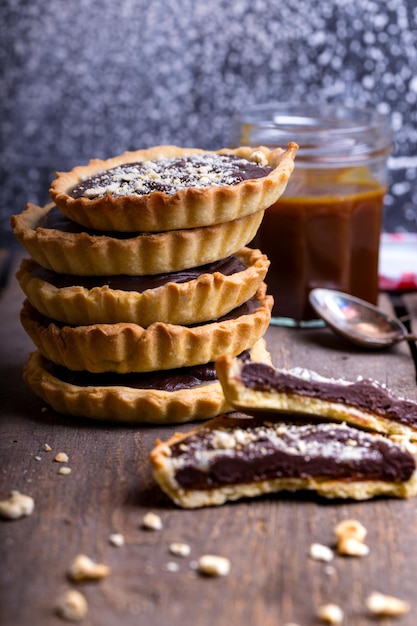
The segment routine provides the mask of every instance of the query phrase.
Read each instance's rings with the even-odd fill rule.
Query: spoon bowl
[[[325,288],[315,288],[309,292],[310,303],[316,312],[335,332],[354,344],[369,348],[378,349],[389,347],[403,340],[417,340],[417,336],[410,334],[400,320],[385,313],[380,309],[363,300],[342,292]]]

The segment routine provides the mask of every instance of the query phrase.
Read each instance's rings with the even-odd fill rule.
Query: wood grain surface
[[[417,500],[380,499],[361,503],[323,500],[307,495],[274,495],[213,508],[190,511],[175,507],[154,483],[148,456],[156,438],[167,439],[175,430],[188,430],[190,426],[136,427],[96,423],[53,413],[23,385],[21,369],[33,347],[19,324],[19,310],[23,297],[14,279],[0,298],[0,499],[4,499],[12,488],[35,498],[34,514],[17,521],[0,521],[0,625],[5,626],[54,626],[63,623],[54,611],[58,598],[65,590],[76,587],[85,594],[90,608],[84,626],[209,626],[283,626],[290,623],[305,626],[320,624],[315,612],[321,604],[332,602],[343,608],[346,626],[397,625],[416,626],[417,602],[414,569],[417,558]],[[416,374],[409,347],[406,343],[386,352],[368,352],[349,346],[327,329],[309,330],[269,327],[266,338],[276,366],[302,365],[327,375],[351,378],[361,375],[378,379],[409,398],[417,399]],[[336,556],[330,564],[309,559],[310,544],[317,542],[335,548],[334,525],[345,518],[355,518],[365,524],[370,555],[361,558]],[[368,594],[376,590],[411,602],[411,612],[400,618],[386,618],[380,622],[369,615],[365,602]],[[73,559],[79,552],[110,566],[112,572],[106,580],[75,585],[66,576]],[[199,575],[194,568],[197,558],[206,553],[228,557],[232,565],[228,577],[209,578]],[[141,521],[149,510],[162,517],[162,530],[145,530]],[[188,557],[173,556],[168,549],[172,542],[186,542],[192,549]],[[56,452],[67,452],[70,475],[58,475],[60,464],[53,460]],[[410,293],[404,300],[417,320],[417,296]],[[126,544],[117,548],[109,542],[109,535],[122,532]]]

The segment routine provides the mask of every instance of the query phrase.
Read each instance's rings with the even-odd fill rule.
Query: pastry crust
[[[32,305],[44,315],[53,319],[73,325],[125,322],[133,323],[146,327],[157,321],[182,325],[196,323],[219,318],[248,300],[255,294],[265,277],[269,266],[269,260],[259,250],[244,248],[235,254],[247,268],[231,275],[225,275],[219,272],[201,274],[198,278],[184,283],[168,282],[162,286],[141,292],[112,289],[107,286],[88,288],[80,286],[58,287],[32,274],[33,270],[40,266],[32,260],[24,259],[17,273],[17,278],[23,291]]]
[[[245,217],[222,224],[186,230],[178,230],[153,234],[136,234],[127,238],[119,238],[101,234],[77,233],[45,228],[40,225],[47,214],[54,206],[50,204],[43,208],[29,203],[23,212],[11,217],[11,225],[15,236],[33,259],[42,266],[56,272],[85,276],[121,274],[136,275],[151,275],[194,267],[222,259],[238,251],[253,239],[263,218],[264,211],[258,211]]]
[[[273,300],[272,296],[267,296],[264,282],[254,297],[256,309],[252,313],[242,314],[237,317],[190,327],[157,322],[146,328],[130,323],[100,324],[85,326],[61,326],[48,318],[44,318],[26,301],[21,312],[21,321],[24,328],[42,354],[53,362],[73,370],[95,372],[111,371],[120,373],[141,372],[172,369],[215,361],[218,356],[224,353],[229,353],[236,356],[251,346],[264,335],[269,324]]]
[[[220,383],[216,381],[191,388],[172,391],[141,389],[124,386],[80,386],[67,383],[51,374],[46,368],[45,358],[38,351],[31,354],[28,362],[24,367],[24,380],[34,393],[41,398],[57,412],[97,420],[130,423],[147,423],[158,424],[183,423],[195,420],[207,419],[231,410],[223,395]],[[270,362],[270,356],[266,348],[265,342],[262,338],[250,350],[250,359]]]
[[[238,457],[236,468],[233,473],[233,458],[240,455],[233,450],[235,445],[242,451],[249,440],[250,443],[249,463],[256,463],[257,458],[262,459],[265,452],[265,443],[269,438],[280,437],[280,423],[264,422],[264,435],[257,441],[255,427],[260,425],[246,414],[230,413],[195,427],[187,433],[177,433],[166,442],[158,441],[150,456],[154,471],[154,478],[164,492],[178,505],[185,508],[195,508],[207,506],[218,506],[230,501],[284,491],[308,491],[316,493],[327,498],[348,498],[356,500],[364,500],[379,496],[388,496],[407,498],[417,494],[417,473],[415,469],[407,480],[390,480],[383,478],[350,475],[345,478],[336,478],[329,476],[314,475],[305,470],[300,478],[285,476],[287,469],[284,452],[284,462],[273,461],[274,465],[268,469],[272,476],[274,471],[283,472],[283,476],[240,481],[236,478],[242,466]],[[196,465],[197,482],[199,473],[207,474],[206,487],[184,487],[177,479],[177,472],[186,468],[190,462],[188,448],[198,457],[191,465],[192,470]],[[381,436],[362,432],[361,438],[366,441],[364,447],[372,447],[373,441],[382,440],[385,445],[394,450],[394,457],[399,451],[408,458],[407,464],[415,466],[415,457],[401,445],[387,440]],[[225,457],[234,478],[227,484],[213,484],[211,476],[215,479],[219,471],[217,463]],[[204,434],[204,442],[200,448],[194,443],[189,446],[192,437]],[[321,425],[316,428],[339,429],[350,428],[343,424]],[[288,456],[304,454],[291,448],[287,451]],[[265,461],[261,461],[263,470],[269,473]],[[344,444],[349,456],[352,445]],[[178,452],[179,443],[183,444],[182,451]],[[315,456],[314,447],[309,453]],[[177,452],[173,453],[173,447],[177,447]]]
[[[376,390],[381,389],[386,396],[386,405],[388,409],[385,415],[372,408],[367,409],[358,405],[354,405],[347,402],[327,399],[305,393],[301,394],[281,389],[253,389],[246,386],[242,380],[242,366],[235,359],[228,355],[222,355],[216,362],[216,370],[227,400],[236,409],[251,413],[262,411],[300,415],[308,417],[314,416],[346,423],[365,429],[389,435],[403,435],[413,441],[417,441],[417,404],[409,400],[397,399],[398,403],[407,403],[406,419],[401,421],[390,408],[396,398],[391,392],[374,381],[371,381]],[[321,377],[313,372],[309,372],[318,383],[324,382],[330,385],[339,382]],[[296,376],[300,376],[296,370],[286,370],[286,373]],[[354,385],[343,380],[344,385]]]
[[[50,195],[65,215],[74,221],[88,227],[103,230],[131,232],[135,231],[156,232],[212,225],[234,220],[266,208],[275,203],[283,192],[293,170],[297,144],[291,143],[286,151],[279,148],[272,151],[262,146],[257,148],[245,147],[208,152],[200,149],[183,148],[167,145],[131,152],[106,160],[91,160],[88,165],[76,167],[69,172],[59,172],[50,189]],[[263,178],[246,180],[234,185],[182,189],[171,195],[158,191],[143,196],[131,195],[115,197],[108,193],[103,197],[91,199],[85,197],[73,198],[67,193],[79,182],[100,172],[128,163],[165,158],[182,157],[196,154],[230,154],[273,167],[271,173]]]

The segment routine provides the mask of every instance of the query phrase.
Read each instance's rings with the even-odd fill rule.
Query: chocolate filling
[[[103,232],[103,231],[85,227],[69,219],[61,213],[57,206],[53,206],[39,221],[36,227],[47,229],[52,229],[67,233],[71,233],[78,234],[85,233],[92,236],[103,237],[109,237],[122,240],[138,237],[142,233],[134,232],[127,232],[109,231]],[[148,232],[147,236],[152,236]]]
[[[335,381],[326,381],[302,378],[273,368],[265,364],[254,364],[243,367],[241,374],[242,383],[247,387],[259,391],[285,393],[316,398],[329,401],[342,403],[368,411],[395,421],[410,425],[417,426],[417,403],[396,397],[387,389],[375,381],[364,379],[347,384],[342,384]]]
[[[219,155],[212,153],[171,158],[162,158],[157,160],[132,163],[127,163],[98,173],[84,180],[75,186],[69,193],[72,198],[86,197],[91,198],[103,197],[108,194],[114,197],[130,195],[147,195],[156,191],[171,195],[179,190],[193,187],[198,188],[235,185],[244,180],[254,179],[264,177],[272,171],[272,167],[264,167],[255,162],[232,155]]]
[[[415,469],[415,461],[410,454],[392,442],[344,424],[266,422],[261,420],[231,419],[231,426],[226,426],[217,430],[203,429],[171,447],[176,480],[184,489],[211,489],[225,485],[245,483],[274,479],[309,478],[345,480],[380,480],[398,483],[409,479]],[[235,447],[221,445],[224,434],[237,442]]]
[[[43,359],[43,366],[46,371],[63,382],[80,387],[108,387],[112,386],[149,390],[163,390],[169,392],[192,388],[202,384],[209,383],[217,381],[215,366],[213,362],[206,364],[168,370],[143,373],[135,373],[119,374],[111,372],[98,374],[85,371],[73,371],[53,363],[47,359]],[[250,360],[250,351],[245,351],[238,357],[246,362]]]
[[[196,279],[203,274],[219,272],[224,275],[228,276],[245,270],[246,266],[239,258],[233,255],[225,259],[198,267],[171,273],[166,273],[150,276],[131,276],[125,275],[103,276],[78,276],[66,274],[59,274],[46,269],[40,266],[35,267],[30,271],[32,276],[53,285],[58,288],[62,288],[74,286],[79,286],[89,289],[96,287],[107,286],[112,289],[116,289],[126,291],[135,291],[140,293],[149,289],[154,289],[170,282],[179,283],[184,283]]]

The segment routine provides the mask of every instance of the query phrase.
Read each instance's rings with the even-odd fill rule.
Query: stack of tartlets
[[[24,379],[33,391],[59,412],[99,419],[133,422],[169,423],[209,418],[230,410],[216,375],[214,361],[222,354],[258,361],[270,361],[263,337],[270,320],[273,298],[266,294],[265,276],[270,262],[261,251],[245,247],[255,236],[265,210],[280,197],[292,172],[297,145],[289,144],[288,149],[242,148],[214,152],[165,146],[127,153],[105,161],[94,160],[67,173],[59,173],[50,190],[54,204],[41,208],[30,203],[22,213],[11,218],[14,234],[32,258],[23,260],[17,276],[26,298],[21,314],[22,325],[37,347],[24,369]]]

